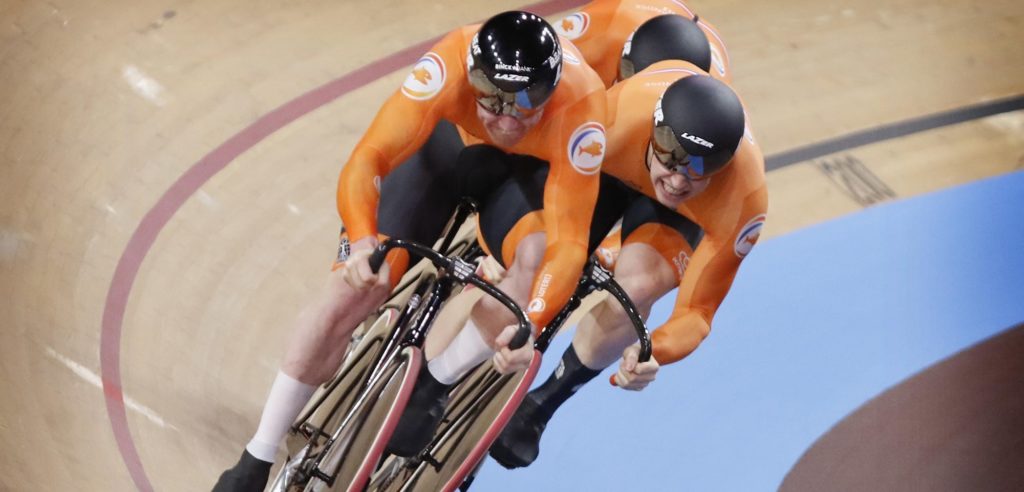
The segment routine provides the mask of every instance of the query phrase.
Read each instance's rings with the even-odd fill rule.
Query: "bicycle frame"
[[[447,257],[428,247],[410,241],[391,238],[380,245],[370,258],[370,267],[376,271],[383,263],[386,254],[393,248],[403,248],[432,262],[438,271],[424,305],[417,299],[403,311],[399,321],[412,321],[409,329],[396,329],[392,334],[380,360],[373,369],[361,393],[334,432],[323,446],[326,451],[315,457],[309,475],[334,486],[343,454],[346,450],[335,446],[360,415],[363,408],[374,396],[373,392],[368,390],[376,387],[387,373],[387,369],[400,355],[404,347],[420,347],[430,326],[436,318],[443,304],[450,296],[456,283],[475,285],[485,293],[494,297],[515,314],[519,327],[510,346],[515,349],[525,344],[530,334],[530,326],[525,314],[515,302],[491,284],[475,274],[476,266],[458,257]],[[404,338],[398,344],[392,343],[400,336]],[[422,283],[418,290],[428,283]]]

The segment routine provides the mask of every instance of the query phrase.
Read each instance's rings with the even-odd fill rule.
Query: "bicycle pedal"
[[[297,428],[294,427],[290,430],[294,436],[294,434],[300,434],[306,438],[311,437],[316,434],[320,434],[321,432],[319,428],[308,423],[303,423]]]
[[[434,467],[435,471],[441,471],[442,463],[438,461],[435,457],[428,452],[423,452],[418,458],[421,462],[426,463]]]

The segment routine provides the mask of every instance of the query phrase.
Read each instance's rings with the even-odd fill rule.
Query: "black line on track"
[[[1008,112],[1024,109],[1024,94],[973,105],[881,126],[775,154],[766,158],[766,170],[770,171],[794,164],[811,160],[853,148],[875,143],[941,127],[960,123]]]

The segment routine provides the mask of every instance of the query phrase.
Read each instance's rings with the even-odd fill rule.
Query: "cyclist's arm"
[[[377,208],[379,201],[380,181],[424,144],[460,89],[463,79],[459,51],[460,32],[456,31],[443,38],[428,54],[437,54],[446,66],[446,75],[430,98],[414,99],[408,95],[410,87],[421,90],[416,94],[429,93],[433,90],[424,91],[412,80],[413,74],[409,75],[403,85],[383,105],[341,171],[336,194],[338,211],[352,242],[377,234]]]
[[[550,171],[545,185],[543,214],[547,241],[542,263],[534,280],[527,313],[537,328],[545,326],[568,300],[574,290],[586,260],[590,225],[599,189],[599,170],[606,146],[604,137],[605,99],[603,91],[595,91],[565,110],[558,125],[560,136],[553,143],[549,161]],[[598,147],[592,144],[600,145],[600,155],[586,154],[580,147],[587,147],[586,151],[597,152]],[[575,136],[577,156],[570,157]],[[583,137],[580,132],[590,132]]]
[[[737,221],[732,230],[717,234],[710,230],[698,246],[685,272],[677,294],[676,304],[670,319],[651,334],[655,359],[662,365],[673,363],[691,354],[709,333],[713,316],[729,290],[743,257],[737,253],[736,241],[746,241],[751,244],[757,240],[757,235],[744,234],[744,229],[749,229],[752,221],[756,222],[759,215],[762,219],[767,207],[767,191],[762,187],[746,197]]]

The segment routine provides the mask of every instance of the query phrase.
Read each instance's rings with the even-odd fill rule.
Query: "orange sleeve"
[[[447,108],[454,106],[450,101],[460,92],[465,80],[462,59],[465,55],[462,31],[454,31],[444,38],[418,61],[399,89],[386,100],[363,137],[355,147],[340,174],[336,197],[338,212],[352,242],[377,233],[377,215],[380,181],[426,142]]]
[[[599,174],[606,147],[604,126],[606,104],[603,90],[596,90],[563,110],[557,121],[558,137],[550,145],[550,171],[545,185],[543,213],[547,242],[543,260],[534,281],[527,313],[537,329],[544,327],[564,305],[574,291],[586,260],[590,226],[599,190]]]
[[[571,40],[583,57],[585,62],[598,73],[606,87],[610,87],[614,82],[618,74],[619,58],[624,38],[608,34],[622,0],[596,0],[585,5],[578,10],[553,23],[556,30],[559,34]]]
[[[756,242],[763,226],[767,204],[767,193],[765,187],[761,187],[746,197],[742,204],[742,211],[733,227],[718,234],[709,231],[698,246],[685,272],[677,295],[676,304],[670,319],[653,333],[652,340],[655,359],[662,365],[674,363],[691,354],[709,333],[713,316],[728,292],[741,262]]]

